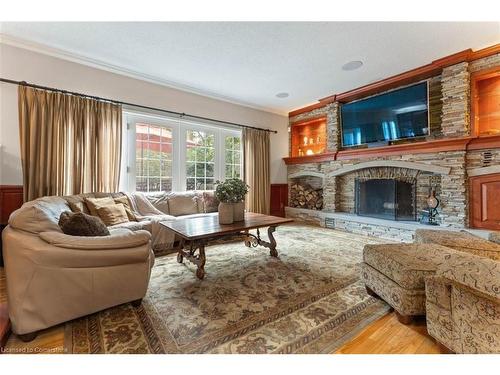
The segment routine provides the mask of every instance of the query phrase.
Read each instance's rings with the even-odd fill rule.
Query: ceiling
[[[469,48],[476,50],[500,42],[500,23],[458,22],[299,22],[151,22],[57,23],[53,22],[35,23],[16,23],[1,23],[0,30],[2,34],[64,51],[66,55],[78,56],[88,61],[110,67],[169,86],[282,114],[315,102],[320,98],[352,89],[383,78],[429,63],[433,60]],[[352,60],[362,60],[363,66],[357,70],[343,71],[341,66]],[[288,98],[277,98],[276,93],[289,92]]]

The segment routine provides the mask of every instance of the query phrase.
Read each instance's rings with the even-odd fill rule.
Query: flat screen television
[[[417,84],[357,101],[341,105],[342,143],[344,147],[351,147],[365,144],[388,143],[395,140],[426,136],[429,130],[428,111],[428,92],[427,81]]]

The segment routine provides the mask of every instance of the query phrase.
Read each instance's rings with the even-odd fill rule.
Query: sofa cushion
[[[161,192],[163,193],[153,193],[145,194],[145,196],[152,205],[157,209],[165,214],[169,215],[168,196],[170,195],[167,193]]]
[[[8,222],[10,226],[16,229],[25,231],[36,234],[46,231],[56,231],[61,232],[58,222],[61,214],[66,211],[71,211],[67,203],[63,198],[55,196],[51,196],[37,199],[26,203],[20,208],[11,214]]]
[[[122,204],[124,207],[129,221],[137,221],[137,219],[131,208],[131,205],[129,200],[127,196],[120,196],[122,197],[117,197],[113,198],[115,203],[118,204]]]
[[[436,244],[449,247],[455,250],[489,258],[495,260],[500,260],[500,244],[495,243],[478,237],[466,232],[460,232],[444,230],[417,229],[415,233],[415,242],[419,243]]]
[[[489,235],[489,240],[497,244],[500,244],[500,232],[491,232]]]
[[[67,202],[73,212],[82,212],[87,214],[91,214],[85,202],[85,198],[95,198],[95,194],[93,193],[86,193],[84,194],[73,195],[67,196],[63,196],[63,197]]]
[[[89,210],[91,215],[94,216],[99,216],[98,212],[98,208],[106,206],[113,205],[115,204],[113,197],[93,198],[88,197],[90,198],[85,198],[85,201]]]
[[[62,233],[52,232],[43,232],[39,234],[42,240],[55,246],[71,249],[92,250],[120,249],[137,247],[145,244],[149,242],[151,237],[150,233],[146,231],[138,231],[134,232],[124,229],[112,230],[109,236],[103,237],[93,237],[71,236]]]
[[[123,204],[119,203],[120,204],[115,204],[107,206],[99,207],[98,210],[99,217],[100,217],[106,226],[114,225],[126,222],[130,222],[129,221],[127,213]]]
[[[183,193],[179,194],[175,193],[171,193],[168,198],[169,214],[173,216],[179,216],[199,213],[203,211],[199,209],[199,203],[200,199],[196,194],[192,193]]]
[[[203,206],[204,210],[203,210],[205,213],[216,212],[218,211],[218,208],[219,202],[215,196],[215,191],[204,191],[202,196],[203,198]]]
[[[438,266],[450,258],[455,251],[444,246],[428,244],[385,244],[365,245],[363,252],[363,261],[395,282],[403,288],[410,289],[424,289],[426,276],[434,274]]]
[[[151,233],[152,231],[152,226],[151,221],[147,220],[148,221],[131,221],[118,224],[110,226],[108,229],[110,230],[120,228],[128,229],[132,231],[142,230],[146,230]]]
[[[110,234],[105,224],[99,217],[88,215],[82,212],[77,212],[77,213],[66,211],[61,214],[58,224],[64,234],[75,236],[106,236]]]

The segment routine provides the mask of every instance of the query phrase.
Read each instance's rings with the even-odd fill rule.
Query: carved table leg
[[[273,235],[273,232],[275,232],[276,228],[275,226],[270,226],[268,229],[268,235],[270,242],[270,247],[269,245],[270,251],[270,255],[273,257],[278,257],[278,253],[276,249],[276,241]]]
[[[177,262],[180,263],[184,262],[183,261],[184,255],[183,257],[184,240],[185,239],[181,239],[178,246]]]
[[[205,245],[201,243],[198,249],[199,254],[198,259],[196,275],[199,279],[203,279],[205,274],[204,267],[206,261],[205,254]]]

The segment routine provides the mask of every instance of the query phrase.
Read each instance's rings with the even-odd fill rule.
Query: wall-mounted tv
[[[374,143],[387,144],[392,141],[402,139],[420,137],[427,135],[429,130],[428,111],[428,92],[427,81],[357,101],[341,105],[342,143],[344,147],[351,147],[365,144],[369,145]]]

